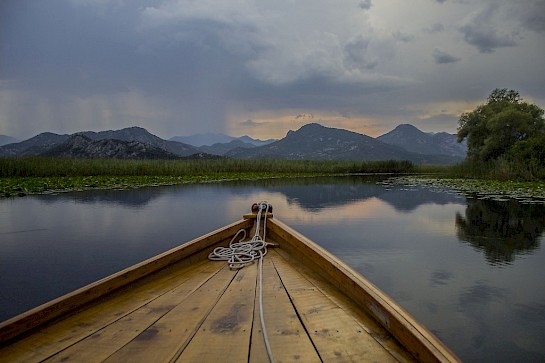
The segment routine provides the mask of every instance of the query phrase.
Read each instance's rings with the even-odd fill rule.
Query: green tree
[[[541,133],[530,137],[526,140],[517,143],[508,151],[508,159],[513,163],[519,166],[519,170],[524,172],[524,178],[530,180],[545,180],[545,133]]]
[[[478,106],[475,110],[462,114],[459,120],[458,143],[467,138],[468,150],[468,160],[473,161],[486,161],[495,160],[504,155],[517,143],[545,133],[544,110],[535,105],[524,102],[517,91],[504,89],[495,89],[488,98],[486,104]]]

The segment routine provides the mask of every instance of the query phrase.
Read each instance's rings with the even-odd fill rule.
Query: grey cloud
[[[464,35],[464,40],[468,43],[474,46],[482,53],[493,53],[497,48],[517,46],[517,43],[513,34],[500,34],[494,29],[490,27],[475,24],[463,26],[460,30]]]
[[[435,48],[433,51],[432,55],[434,59],[437,64],[443,64],[454,63],[460,61],[460,58],[454,56],[450,54],[439,48]]]
[[[528,2],[523,6],[515,6],[513,10],[514,13],[518,18],[522,27],[536,32],[541,33],[545,32],[545,0],[538,0],[534,1]]]
[[[386,92],[401,91],[412,84],[410,80],[386,77],[371,78],[364,82],[339,82],[335,79],[322,75],[314,75],[314,76],[284,84],[276,85],[249,79],[234,91],[239,93],[235,97],[244,100],[246,109],[252,110],[269,109],[269,110],[282,109],[334,110],[338,112],[354,113],[369,112],[377,114],[391,110],[395,107],[388,103],[388,110],[385,110],[382,102],[377,102],[375,98]]]
[[[413,41],[415,37],[413,35],[409,34],[403,33],[400,31],[396,31],[392,34],[394,38],[395,39],[399,41],[407,43]]]
[[[302,120],[307,120],[314,119],[314,115],[313,114],[309,114],[305,113],[303,114],[299,114],[295,116],[295,120],[304,119]]]
[[[370,57],[367,53],[368,46],[370,41],[361,36],[360,36],[345,45],[344,50],[344,57],[343,61],[345,66],[349,69],[355,69],[355,68],[363,70],[366,69],[372,69],[379,63],[375,58],[367,59]]]
[[[430,26],[426,28],[424,28],[424,32],[431,34],[434,34],[443,32],[445,29],[444,25],[440,23],[435,23]]]
[[[123,82],[132,56],[132,43],[126,40],[131,25],[123,21],[113,22],[111,18],[96,15],[91,11],[85,11],[69,5],[56,7],[47,2],[39,2],[30,7],[24,15],[26,22],[18,22],[22,15],[7,7],[5,18],[12,18],[13,23],[8,25],[18,33],[18,37],[0,35],[0,53],[9,54],[9,57],[0,57],[0,79],[16,78],[20,85],[35,90],[46,90],[51,93],[62,93],[72,95],[88,96],[97,93],[126,91],[127,83]],[[117,71],[117,77],[110,77],[112,71]],[[3,15],[0,23],[5,20]]]
[[[361,9],[368,10],[372,7],[372,1],[370,0],[362,0],[364,1],[360,1],[359,6]]]
[[[239,123],[243,126],[252,127],[258,126],[262,123],[258,123],[250,119],[247,120]]]
[[[466,21],[466,24],[460,27],[460,31],[464,36],[464,40],[468,43],[476,47],[481,53],[492,53],[498,48],[516,46],[519,35],[517,30],[506,31],[502,31],[496,23],[501,23],[501,16],[499,16],[500,7],[497,3],[493,3],[481,9]]]

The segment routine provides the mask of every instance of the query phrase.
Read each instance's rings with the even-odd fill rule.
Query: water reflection
[[[423,204],[433,204],[444,205],[450,203],[461,203],[466,199],[462,196],[457,194],[439,193],[424,187],[415,187],[407,188],[402,186],[386,187],[375,183],[384,178],[373,176],[349,176],[345,177],[326,177],[282,179],[271,179],[255,181],[241,180],[212,183],[205,185],[210,188],[218,187],[244,193],[250,188],[264,188],[270,193],[280,193],[289,204],[297,207],[304,211],[317,212],[373,198],[377,198],[387,203],[399,211],[408,212],[413,211]],[[108,204],[137,208],[145,207],[166,193],[171,193],[174,188],[182,189],[201,188],[202,186],[187,185],[170,187],[150,187],[128,190],[94,190],[75,193],[63,193],[56,195],[38,195],[31,197],[46,203],[55,203],[61,200],[69,200],[76,203],[101,205]]]
[[[383,185],[375,183],[379,178],[371,176],[352,176],[348,177],[329,177],[292,179],[288,184],[285,180],[280,179],[264,181],[258,184],[280,193],[285,196],[289,204],[298,206],[303,210],[317,212],[363,201],[373,198],[377,198],[387,203],[399,211],[406,212],[414,211],[420,206],[426,204],[434,204],[443,205],[451,203],[461,203],[466,199],[458,194],[438,193],[424,187],[414,187],[408,188],[401,186],[397,186],[385,188]]]
[[[62,193],[54,196],[50,195],[37,195],[32,197],[46,204],[58,203],[59,200],[69,200],[76,203],[101,205],[99,204],[110,204],[135,208],[140,208],[144,207],[165,193],[169,187],[148,187],[143,188],[124,190],[116,190],[86,191],[75,193]]]
[[[460,240],[468,243],[478,250],[484,252],[488,263],[495,265],[509,264],[513,262],[516,256],[530,253],[540,247],[540,238],[543,234],[545,227],[545,205],[525,205],[512,201],[503,201],[468,199],[465,217],[457,212],[456,217],[457,236]]]

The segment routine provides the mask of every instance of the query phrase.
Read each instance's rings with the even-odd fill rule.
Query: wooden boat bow
[[[0,361],[109,361],[163,361],[168,362],[224,360],[258,362],[267,360],[257,306],[258,270],[255,264],[236,270],[229,269],[224,262],[207,261],[207,255],[218,246],[226,246],[241,228],[252,234],[258,220],[256,213],[250,213],[241,220],[207,234],[8,320],[0,325]],[[399,361],[458,362],[458,358],[430,332],[378,288],[323,248],[275,218],[270,212],[267,216],[266,232],[267,240],[278,244],[279,248],[272,249],[263,260],[263,301],[264,319],[275,361]]]

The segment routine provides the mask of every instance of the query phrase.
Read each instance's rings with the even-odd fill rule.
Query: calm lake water
[[[124,191],[91,191],[0,200],[0,321],[8,318],[240,218],[253,202],[266,200],[273,204],[275,216],[335,254],[387,293],[431,330],[465,361],[472,362],[541,362],[545,361],[545,253],[544,248],[545,206],[473,199],[456,194],[415,187],[385,186],[365,177],[345,177],[214,183],[195,185],[147,188]]]

